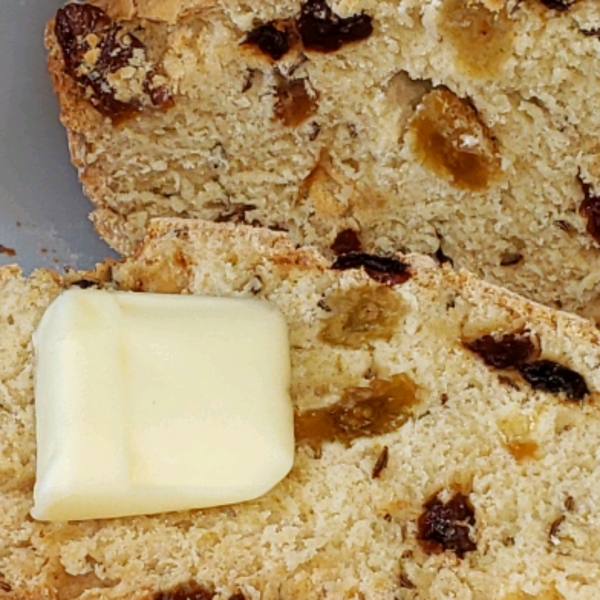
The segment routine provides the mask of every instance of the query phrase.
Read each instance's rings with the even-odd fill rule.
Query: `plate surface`
[[[14,249],[17,256],[0,253],[0,264],[18,262],[26,273],[36,267],[49,267],[61,269],[67,266],[87,268],[109,256],[116,256],[98,237],[88,219],[91,206],[83,194],[74,167],[70,164],[65,132],[58,120],[58,107],[45,66],[46,55],[43,43],[44,26],[63,2],[59,0],[0,0],[0,245]]]

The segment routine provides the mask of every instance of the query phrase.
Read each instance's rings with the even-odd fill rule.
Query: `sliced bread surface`
[[[303,598],[353,599],[596,600],[600,594],[600,412],[600,338],[597,329],[583,319],[541,306],[418,255],[380,258],[353,253],[333,264],[313,249],[297,249],[284,234],[254,228],[166,218],[152,223],[145,241],[134,257],[87,274],[69,273],[66,278],[42,271],[25,280],[13,266],[0,269],[1,474],[2,490],[0,593],[8,598],[233,600]],[[292,394],[297,414],[297,448],[293,471],[269,493],[255,501],[223,508],[101,521],[46,524],[30,518],[35,457],[31,335],[45,307],[65,287],[76,283],[142,292],[183,293],[260,298],[276,303],[289,323],[292,358]]]
[[[471,0],[305,0],[226,0],[94,0],[93,4],[68,4],[48,26],[49,67],[70,141],[72,158],[94,207],[92,218],[103,238],[122,252],[130,254],[142,238],[149,217],[167,216],[254,223],[290,230],[294,242],[319,246],[324,253],[359,244],[368,251],[420,252],[454,260],[455,265],[548,305],[597,316],[600,266],[599,115],[597,109],[600,14],[596,0]]]

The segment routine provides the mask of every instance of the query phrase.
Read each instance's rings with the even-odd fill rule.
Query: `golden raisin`
[[[276,96],[277,100],[274,107],[275,116],[286,126],[291,127],[296,127],[302,124],[317,111],[317,101],[316,94],[309,93],[308,88],[308,83],[306,79],[299,79],[287,80],[281,76],[276,89]]]
[[[517,462],[521,462],[527,459],[535,459],[539,458],[539,446],[533,439],[535,421],[528,415],[517,409],[506,415],[497,423],[502,434],[504,446]]]
[[[318,449],[324,441],[339,441],[347,445],[356,438],[380,435],[396,430],[406,422],[412,413],[412,409],[417,403],[417,386],[406,373],[393,375],[390,379],[373,379],[368,387],[353,387],[348,389],[337,403],[323,408],[306,411],[297,415],[295,421],[295,436],[298,444],[304,443]]]
[[[506,443],[506,447],[512,456],[513,456],[518,463],[525,459],[532,458],[537,458],[538,450],[539,447],[537,443],[529,441],[514,441]]]
[[[484,191],[498,175],[500,170],[500,159],[488,129],[481,121],[476,111],[469,103],[447,90],[437,89],[427,95],[413,116],[409,127],[412,150],[418,160],[427,168],[440,177],[447,179],[456,187],[474,191]]]
[[[400,318],[405,313],[405,306],[400,296],[387,286],[368,287],[338,290],[327,297],[326,304],[332,309],[332,314],[325,321],[324,325],[319,334],[319,339],[326,343],[354,348],[359,348],[369,341],[373,341],[378,339],[389,340],[394,334]]]
[[[479,1],[467,0],[446,0],[440,10],[438,24],[440,30],[444,37],[454,48],[457,63],[460,69],[470,76],[477,79],[488,79],[497,74],[501,66],[511,54],[514,36],[513,29],[513,23],[508,17],[505,10],[492,11]]]

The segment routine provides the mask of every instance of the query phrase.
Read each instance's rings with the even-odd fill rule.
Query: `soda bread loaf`
[[[584,319],[546,308],[420,256],[384,258],[352,253],[332,264],[313,249],[296,249],[284,234],[240,226],[168,219],[152,222],[146,241],[133,258],[84,274],[70,273],[64,278],[41,270],[25,280],[16,267],[0,268],[0,430],[1,515],[0,596],[8,598],[199,600],[353,599],[400,600],[597,600],[600,596],[600,493],[599,332]],[[263,298],[282,309],[290,328],[297,446],[294,470],[268,494],[255,501],[223,508],[101,521],[46,524],[30,519],[35,456],[31,335],[46,306],[65,286],[101,285],[126,290]]]
[[[325,253],[346,248],[436,254],[489,280],[547,304],[593,316],[600,312],[600,186],[600,113],[597,109],[600,15],[597,0],[111,0],[92,0],[87,4],[68,4],[47,27],[49,66],[69,138],[72,159],[95,206],[92,218],[102,237],[126,255],[136,247],[149,217],[166,216],[253,223],[289,230],[295,243],[317,245]]]

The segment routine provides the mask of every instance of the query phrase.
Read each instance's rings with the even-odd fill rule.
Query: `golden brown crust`
[[[250,247],[260,247],[267,259],[326,270],[332,264],[316,249],[308,247],[296,247],[285,232],[225,223],[217,224],[195,220],[171,218],[150,219],[145,237],[133,257],[134,261],[147,254],[156,255],[164,240],[174,238],[195,240],[196,247],[222,245],[226,247],[233,241],[242,242]],[[397,254],[398,258],[408,263],[413,267],[415,275],[425,287],[439,285],[437,280],[441,273],[455,286],[463,290],[466,296],[471,298],[474,303],[480,302],[492,306],[499,306],[509,311],[514,318],[529,322],[543,323],[550,329],[559,329],[567,336],[584,339],[591,344],[600,344],[600,332],[590,324],[589,320],[536,303],[508,290],[482,280],[464,269],[453,271],[448,264],[438,267],[430,257],[417,254]]]
[[[211,4],[212,0],[91,0],[90,4],[97,6],[106,12],[112,19],[127,21],[136,17],[143,18],[154,21],[165,22],[174,25],[183,14],[203,8]]]

